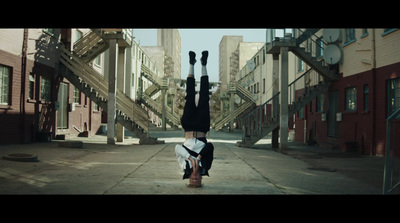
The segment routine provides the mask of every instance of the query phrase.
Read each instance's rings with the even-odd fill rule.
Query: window
[[[308,52],[312,54],[312,50],[313,46],[312,48],[313,41],[309,39],[307,39],[307,52]]]
[[[100,58],[101,60],[100,55],[99,55],[95,58],[94,63],[95,65],[100,66],[101,66],[101,62]]]
[[[54,36],[55,35],[54,28],[46,28],[42,30],[44,31],[44,32],[51,36]]]
[[[76,87],[74,87],[74,103],[81,104],[81,94],[80,90]]]
[[[304,112],[303,111],[304,107],[300,109],[298,113],[298,118],[304,118]]]
[[[317,46],[316,47],[316,57],[319,58],[323,56],[324,44],[323,40],[321,39],[323,38],[318,38],[316,41]]]
[[[303,59],[302,61],[299,57],[298,59],[298,72],[300,72],[304,70],[304,64]]]
[[[369,108],[368,103],[369,91],[369,87],[367,83],[365,86],[364,84],[364,105],[363,103],[364,108],[363,109],[364,111],[368,111],[368,106]]]
[[[400,108],[400,78],[396,78],[398,79],[389,80],[388,83],[388,116],[389,116]]]
[[[11,73],[11,69],[12,68],[1,65],[0,66],[0,105],[10,105],[10,85]]]
[[[49,78],[43,77],[41,79],[41,100],[44,101],[50,101],[51,89],[51,80]]]
[[[83,33],[81,31],[77,30],[76,30],[75,34],[76,40],[74,41],[78,41],[81,37],[82,39]]]
[[[265,93],[266,88],[265,77],[263,80],[263,93]]]
[[[265,49],[263,49],[263,65],[265,62],[265,56],[266,52],[265,54]]]
[[[363,28],[362,31],[361,39],[362,38],[363,38],[367,36],[368,36],[368,29],[367,28]]]
[[[357,96],[356,87],[351,87],[346,89],[346,111],[356,111],[357,105]]]
[[[28,98],[30,99],[34,99],[34,91],[35,83],[34,74],[30,73],[29,78],[29,93]]]
[[[397,28],[388,28],[384,29],[384,32],[382,34],[382,36],[384,36],[393,32],[399,29]]]
[[[93,102],[93,111],[99,111],[99,107],[97,103]]]
[[[324,100],[324,95],[323,93],[317,96],[316,107],[317,105],[316,111],[319,112],[323,112]]]
[[[353,28],[351,29],[345,29],[345,42],[344,46],[353,42],[356,40],[355,35],[355,29]]]

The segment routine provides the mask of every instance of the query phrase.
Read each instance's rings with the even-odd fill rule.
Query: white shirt
[[[175,146],[176,157],[177,157],[179,164],[183,171],[186,167],[186,160],[188,161],[190,168],[192,168],[192,164],[189,160],[190,155],[195,161],[196,157],[191,156],[190,154],[182,145],[179,144]],[[205,143],[201,141],[196,138],[192,138],[184,141],[183,145],[187,147],[189,149],[197,153],[200,153],[203,148],[205,147]],[[201,161],[199,161],[199,165],[202,166],[201,163]]]

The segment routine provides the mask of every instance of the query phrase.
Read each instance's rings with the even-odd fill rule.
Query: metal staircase
[[[147,94],[143,94],[142,97],[142,103],[153,112],[157,115],[157,116],[162,117],[162,106],[154,100],[149,96]],[[177,114],[172,112],[170,108],[167,105],[166,107],[166,123],[170,125],[170,126],[174,126],[177,127],[180,123],[180,118]]]
[[[277,39],[269,44],[267,51],[274,52],[274,53],[279,52],[279,47],[286,47],[298,57],[308,64],[311,68],[293,82],[288,87],[289,89],[297,83],[313,70],[323,77],[324,81],[319,81],[312,86],[303,86],[304,90],[304,94],[296,99],[292,100],[289,100],[289,118],[299,111],[319,95],[328,89],[332,82],[333,81],[338,80],[337,70],[325,65],[323,60],[317,60],[316,56],[312,52],[308,52],[306,48],[301,46],[304,41],[313,41],[312,36],[320,29],[311,29],[303,31],[299,29],[299,34],[296,39],[282,40]],[[243,134],[242,140],[237,142],[236,145],[242,147],[251,147],[261,139],[275,129],[279,127],[280,122],[279,113],[275,116],[272,115],[271,106],[272,108],[272,102],[277,96],[279,99],[279,92],[262,105],[259,106],[242,120]]]
[[[240,104],[234,111],[233,118],[235,119],[239,116],[243,114],[247,111],[247,112],[255,107],[256,103],[256,101],[253,94],[236,82],[231,82],[233,83],[229,83],[228,90],[229,93],[234,93],[238,95],[240,97],[245,100],[245,102]],[[217,131],[223,128],[225,124],[229,122],[231,119],[230,114],[226,116],[222,116],[221,118],[217,119],[214,125],[214,129]]]
[[[108,42],[103,39],[102,36],[102,31],[98,29],[92,29],[91,31],[87,33],[81,38],[76,41],[73,46],[73,50],[74,54],[80,58],[80,59],[86,63],[90,62],[91,61],[96,57],[108,49]]]
[[[168,90],[168,78],[160,78],[155,74],[147,67],[143,63],[141,66],[141,71],[142,71],[141,75],[153,83],[145,90],[141,96],[140,101],[148,108],[158,116],[162,118],[162,104],[155,102],[157,101],[151,97],[161,90]],[[164,106],[166,107],[166,123],[173,127],[178,127],[180,124],[180,116],[174,112],[168,106]]]
[[[272,102],[275,97],[279,98],[279,92],[270,99],[262,105],[258,107],[252,112],[249,114],[242,120],[243,124],[243,134],[242,141],[238,141],[235,145],[242,147],[251,147],[261,139],[268,135],[271,131],[279,127],[280,122],[279,117],[279,113],[277,116],[273,116],[271,110]],[[311,90],[304,94],[291,104],[289,106],[289,117],[292,116],[316,97],[328,89],[332,82],[321,82],[317,85],[314,85]]]
[[[96,30],[90,32],[78,41],[76,44],[77,54],[75,51],[71,52],[61,44],[59,45],[60,55],[59,73],[66,78],[76,87],[102,108],[103,110],[107,110],[108,87],[108,83],[107,79],[92,68],[88,63],[91,59],[88,58],[94,58],[101,53],[105,51],[106,41],[98,39],[98,37],[104,38],[104,36],[99,36],[100,31]],[[137,104],[128,96],[124,94],[121,90],[117,89],[116,107],[117,111],[116,121],[132,132],[137,137],[140,139],[139,144],[151,144],[162,143],[155,138],[149,137],[148,133],[149,127],[149,118],[147,112],[142,107]],[[92,47],[84,47],[85,43]]]

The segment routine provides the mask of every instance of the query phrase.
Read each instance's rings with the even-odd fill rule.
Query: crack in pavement
[[[144,165],[148,162],[154,157],[164,150],[169,146],[171,145],[169,144],[165,144],[165,146],[163,147],[158,151],[148,158],[146,161],[141,164],[136,168],[132,171],[126,175],[119,181],[115,184],[105,191],[104,190],[103,195],[107,193],[109,192],[107,191],[109,191],[115,187],[127,178],[138,170]]]
[[[274,183],[267,177],[265,176],[249,163],[244,159],[238,155],[233,151],[228,146],[224,144],[224,146],[226,146],[229,151],[233,153],[236,157],[242,161],[256,172],[261,176],[269,183],[271,184],[280,191],[284,194],[287,194],[285,190],[285,188],[281,187]]]

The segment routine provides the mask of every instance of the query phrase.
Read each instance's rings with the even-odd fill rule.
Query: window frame
[[[0,106],[10,106],[11,104],[12,96],[11,98],[12,92],[12,77],[13,71],[12,67],[0,64],[0,69],[5,70],[7,69],[8,71],[8,83],[3,84],[3,79],[1,82],[3,86],[0,85]],[[0,78],[4,79],[3,74],[5,77],[5,73],[2,73],[2,77]],[[4,98],[3,94],[7,91],[7,94]],[[8,101],[2,102],[3,98],[7,100]]]
[[[394,78],[396,79],[391,79],[387,81],[387,109],[388,109],[387,113],[387,117],[388,117],[393,114],[396,110],[400,108],[400,78]],[[393,83],[393,88],[391,88],[391,84]]]
[[[349,28],[351,29],[345,29],[345,44],[344,42],[343,47],[348,45],[356,41],[357,40],[356,38],[355,29],[353,28]]]
[[[354,85],[353,87],[349,87],[345,89],[345,111],[357,111],[357,89]],[[354,90],[354,92],[351,91]]]
[[[41,75],[40,82],[40,101],[45,102],[50,102],[51,100],[51,90],[52,82],[51,78],[46,77],[42,76]],[[48,86],[47,87],[45,82],[47,82]]]

